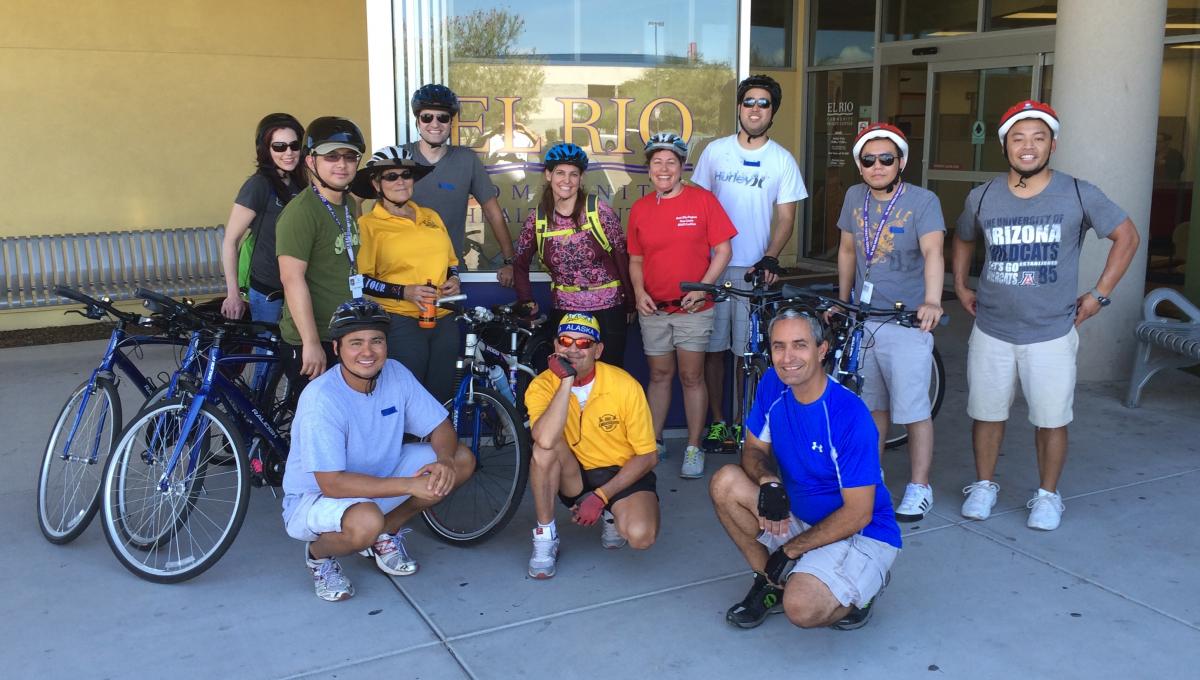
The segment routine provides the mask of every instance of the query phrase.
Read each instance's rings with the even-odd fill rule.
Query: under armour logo
[[[812,445],[811,449],[818,452],[823,453],[823,446],[816,442],[813,442]]]

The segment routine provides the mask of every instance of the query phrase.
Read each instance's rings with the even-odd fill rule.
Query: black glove
[[[761,485],[758,500],[758,515],[769,521],[780,521],[788,519],[790,511],[787,495],[784,486],[778,482],[768,482]]]
[[[778,260],[776,257],[764,255],[753,267],[754,272],[769,272],[779,276],[783,273]],[[743,280],[747,282],[752,281],[753,275],[748,271]]]
[[[770,582],[782,587],[790,574],[797,560],[789,557],[782,546],[769,556],[764,571],[767,578]]]

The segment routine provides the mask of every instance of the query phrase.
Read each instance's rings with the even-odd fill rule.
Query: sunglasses
[[[557,339],[558,344],[568,348],[573,345],[578,348],[586,350],[592,347],[597,342],[591,338],[583,337],[574,338],[566,335],[559,335]]]
[[[404,170],[383,173],[380,177],[383,181],[392,182],[403,179],[404,180],[410,180],[413,178],[413,174],[411,170],[406,169]]]
[[[766,98],[745,98],[741,103],[742,106],[746,108],[756,108],[764,109],[771,108],[771,100]]]
[[[865,168],[869,168],[873,166],[877,160],[885,167],[890,167],[896,162],[896,155],[889,153],[875,155],[871,154],[865,155],[860,158],[861,165]]]
[[[429,113],[422,113],[419,118],[422,123],[428,124],[433,122],[435,118],[440,123],[447,124],[451,121],[452,117],[450,114],[444,113],[435,114]]]
[[[322,156],[324,160],[330,163],[336,163],[341,160],[351,164],[357,165],[361,158],[361,154],[352,152],[342,153],[331,152]]]
[[[278,153],[282,153],[288,150],[297,151],[302,147],[300,141],[296,140],[291,142],[271,142],[270,145],[271,150]]]

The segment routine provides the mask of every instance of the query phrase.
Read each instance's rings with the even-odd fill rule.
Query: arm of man
[[[511,237],[501,209],[497,199],[493,197],[482,203],[482,212],[505,259],[510,261],[514,256],[514,249]],[[497,280],[503,287],[513,287],[513,269],[511,264],[506,264],[497,270]]]
[[[824,519],[787,542],[782,548],[787,556],[792,559],[797,559],[806,552],[845,539],[859,532],[870,523],[874,511],[875,485],[867,485],[841,489],[843,505]]]
[[[576,376],[568,376],[560,380],[559,385],[545,410],[540,414],[530,413],[532,439],[537,446],[544,449],[552,449],[562,440],[567,416],[571,388]]]
[[[849,301],[854,286],[856,267],[856,247],[854,234],[847,231],[841,231],[837,258],[838,268],[838,298],[843,301]]]
[[[777,258],[786,246],[794,231],[794,224],[798,201],[785,203],[778,203],[774,206],[770,237],[764,255]],[[774,285],[778,280],[778,276],[769,270],[765,275],[765,280],[768,285]]]
[[[944,232],[937,231],[923,234],[919,239],[919,245],[924,261],[924,274],[925,292],[924,303],[917,308],[917,316],[920,322],[920,329],[925,332],[931,331],[938,323],[943,313],[941,301],[944,284]]]
[[[1107,237],[1113,242],[1104,269],[1094,289],[1104,296],[1109,296],[1125,273],[1135,254],[1140,242],[1140,238],[1132,221],[1127,218],[1116,227]],[[1099,302],[1089,291],[1078,297],[1075,327],[1079,325],[1102,309]]]
[[[770,444],[761,440],[752,432],[747,429],[745,433],[746,440],[743,449],[741,465],[748,477],[758,486],[771,482],[783,483],[777,471],[777,465],[772,454]],[[774,521],[766,519],[756,513],[760,529],[770,534],[778,536],[785,536],[789,530],[790,518]]]
[[[424,500],[434,500],[445,496],[430,489],[427,480],[420,475],[412,477],[376,477],[369,475],[344,471],[315,472],[314,476],[323,495],[332,498],[387,498],[408,495]]]
[[[623,464],[615,476],[606,483],[597,489],[603,492],[603,497],[611,499],[615,495],[621,492],[643,477],[657,465],[657,451],[652,451],[647,453],[635,455]]]
[[[256,216],[256,212],[235,202],[226,224],[221,251],[221,258],[227,291],[227,295],[221,306],[222,313],[226,318],[239,319],[244,316],[247,305],[241,298],[238,282],[239,248],[242,240]]]
[[[323,373],[325,368],[325,355],[320,343],[320,336],[315,324],[310,293],[306,282],[307,261],[281,254],[278,259],[285,300],[302,342],[302,361],[301,374],[313,380]]]
[[[969,273],[970,265],[974,250],[974,245],[972,241],[963,241],[956,232],[953,239],[952,250],[952,266],[955,292],[958,299],[965,310],[973,316],[976,316],[977,301],[975,291],[966,286]]]

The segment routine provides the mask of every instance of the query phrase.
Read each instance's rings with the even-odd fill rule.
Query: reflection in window
[[[1015,29],[1054,25],[1057,18],[1057,0],[991,0],[986,18],[985,30],[998,30]]]
[[[813,17],[809,24],[813,27],[811,66],[868,62],[873,60],[875,28],[875,0],[819,0],[812,4]]]
[[[1164,54],[1149,226],[1147,279],[1150,283],[1180,285],[1200,275],[1200,263],[1188,263],[1188,244],[1197,236],[1199,220],[1190,219],[1196,183],[1197,147],[1200,134],[1200,50],[1200,43],[1164,46]]]
[[[793,68],[793,58],[794,3],[790,2],[755,0],[751,5],[750,61],[752,68]]]
[[[945,37],[976,32],[978,21],[978,0],[885,0],[883,13],[883,41],[907,40],[931,37]]]
[[[815,72],[810,74],[810,96],[813,102],[812,139],[810,156],[811,167],[805,175],[811,179],[812,197],[807,203],[810,211],[810,240],[805,246],[805,256],[830,260],[835,259],[840,236],[836,225],[847,189],[861,180],[851,155],[854,138],[860,128],[869,125],[872,82],[871,68]]]
[[[1166,23],[1166,35],[1171,36],[1200,34],[1200,0],[1169,0],[1168,5]]]

